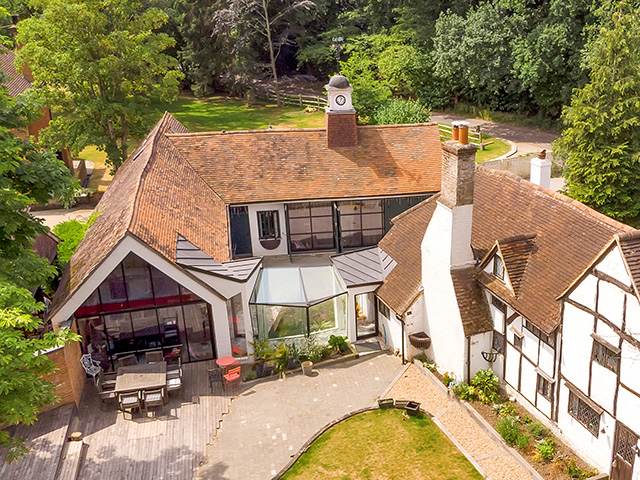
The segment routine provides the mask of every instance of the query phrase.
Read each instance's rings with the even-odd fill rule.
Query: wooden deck
[[[23,479],[54,480],[61,455],[73,413],[73,404],[67,404],[39,415],[39,420],[32,426],[19,425],[11,428],[12,434],[18,437],[25,438],[28,446],[31,450],[30,454],[9,464],[5,462],[6,456],[4,451],[0,449],[0,479]]]
[[[194,479],[201,462],[205,462],[207,444],[211,443],[224,414],[228,413],[230,402],[218,385],[213,393],[209,386],[207,368],[214,365],[214,361],[183,365],[183,399],[179,393],[170,395],[170,404],[157,412],[157,419],[146,418],[144,413],[134,413],[132,421],[129,414],[124,419],[115,402],[105,404],[102,412],[94,385],[88,380],[80,409],[77,430],[83,433],[87,447],[78,478],[82,480],[103,479]]]

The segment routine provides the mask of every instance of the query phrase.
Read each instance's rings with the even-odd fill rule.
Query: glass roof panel
[[[318,300],[334,296],[345,292],[346,288],[336,274],[334,266],[319,266],[315,267],[301,267],[301,274],[308,303],[313,303]]]
[[[314,266],[312,267],[267,267],[263,268],[251,298],[250,303],[276,305],[310,305],[315,303],[319,300],[335,296],[346,292],[346,287],[333,266]]]
[[[298,267],[287,267],[283,268],[264,268],[256,286],[256,293],[253,299],[253,303],[262,304],[280,305],[287,304],[306,304],[306,302]]]

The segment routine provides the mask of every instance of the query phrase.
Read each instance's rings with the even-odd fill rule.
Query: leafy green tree
[[[417,101],[406,99],[391,99],[380,106],[373,115],[371,123],[380,125],[421,123],[428,122],[430,118],[430,113],[424,105]]]
[[[590,70],[589,81],[582,89],[576,90],[570,105],[563,112],[564,131],[562,137],[554,144],[554,154],[565,161],[566,192],[570,196],[616,219],[637,224],[640,216],[640,12],[627,1],[621,1],[614,14],[611,28],[603,30],[591,46],[588,66]]]
[[[30,142],[16,136],[15,132],[40,116],[40,106],[26,97],[15,100],[8,95],[5,86],[0,89],[0,424],[33,423],[39,410],[55,400],[54,385],[43,380],[41,376],[55,369],[52,361],[37,353],[78,338],[67,331],[51,332],[38,337],[34,335],[42,323],[35,314],[43,310],[44,305],[35,301],[29,290],[48,282],[57,270],[33,252],[32,243],[36,236],[45,233],[48,229],[28,212],[27,207],[34,202],[45,203],[54,197],[66,204],[70,203],[78,188],[65,165],[52,154],[40,151]],[[7,451],[9,461],[27,452],[23,441],[13,437],[5,430],[0,430],[0,447]]]
[[[81,241],[85,236],[90,226],[94,223],[98,216],[98,213],[94,213],[89,219],[85,221],[73,219],[55,225],[52,230],[55,235],[59,237],[61,241],[58,245],[57,263],[60,271],[63,271]]]
[[[70,146],[74,153],[91,144],[108,153],[108,160],[114,171],[127,158],[130,138],[142,138],[148,131],[154,120],[153,104],[172,101],[176,97],[182,73],[174,69],[177,63],[175,59],[163,52],[175,42],[167,34],[155,32],[167,21],[167,14],[156,8],[148,8],[138,1],[122,0],[43,0],[43,11],[41,15],[23,20],[18,25],[18,41],[25,45],[19,52],[19,61],[27,62],[33,71],[36,84],[42,84],[37,93],[58,114],[44,133],[44,142],[56,147]]]

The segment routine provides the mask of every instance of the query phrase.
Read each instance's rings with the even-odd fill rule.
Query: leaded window
[[[507,305],[495,296],[491,296],[491,301],[492,305],[496,307],[499,311],[506,315],[507,309]]]
[[[616,353],[603,344],[595,340],[594,341],[592,353],[592,360],[606,368],[614,372],[618,372],[620,357],[619,353]]]
[[[619,431],[617,436],[616,455],[623,459],[627,463],[630,465],[634,465],[634,459],[636,452],[638,437],[626,428],[619,425],[618,427]]]
[[[537,392],[545,398],[551,402],[553,398],[553,382],[542,376],[542,375],[538,374],[537,381]]]
[[[581,423],[592,434],[597,437],[599,433],[600,415],[577,395],[570,391],[569,396],[568,413]]]
[[[503,334],[499,332],[494,330],[493,333],[493,341],[492,346],[494,350],[501,354],[505,353],[504,352],[504,344],[505,340]]]
[[[555,347],[555,332],[550,335],[543,332],[537,327],[528,321],[524,321],[524,327],[528,330],[535,336],[551,347]]]
[[[493,268],[493,274],[497,277],[501,279],[504,279],[504,264],[502,259],[499,255],[495,255],[494,257]]]

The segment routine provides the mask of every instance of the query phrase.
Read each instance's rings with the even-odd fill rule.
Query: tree
[[[564,127],[563,136],[554,144],[554,154],[565,161],[566,194],[616,219],[637,224],[640,217],[640,13],[626,1],[621,1],[614,15],[612,26],[603,30],[591,46],[588,65],[590,69],[589,82],[581,89],[575,91],[570,105],[564,109],[563,118]]]
[[[266,41],[266,46],[268,50],[271,73],[275,83],[277,102],[279,107],[281,103],[279,85],[276,63],[278,57],[284,44],[289,41],[289,37],[293,27],[300,24],[290,20],[294,12],[308,11],[316,5],[310,0],[230,0],[228,8],[220,10],[215,14],[215,19],[220,28],[215,32],[225,31],[230,32],[236,30],[245,32],[244,38],[255,33],[262,35]],[[287,27],[276,33],[276,28],[287,19]]]
[[[81,241],[85,236],[90,226],[94,223],[98,216],[98,213],[93,213],[89,219],[85,221],[73,219],[58,224],[53,227],[53,232],[61,241],[58,245],[58,252],[57,259],[59,270],[63,271]]]
[[[44,132],[44,142],[57,147],[70,146],[74,153],[93,143],[107,153],[109,163],[115,171],[128,155],[128,146],[131,138],[142,138],[148,131],[154,120],[153,104],[172,101],[177,95],[181,73],[174,69],[177,63],[175,59],[163,52],[175,42],[167,34],[154,32],[166,22],[168,15],[156,8],[147,8],[138,1],[120,0],[43,0],[44,9],[41,15],[23,20],[18,25],[18,41],[25,45],[19,52],[19,61],[27,62],[34,73],[35,83],[44,85],[37,90],[41,98],[58,114]]]
[[[373,115],[371,123],[380,125],[399,124],[408,124],[429,122],[430,117],[430,113],[420,102],[413,100],[391,99],[379,107]]]
[[[43,311],[44,305],[35,301],[29,290],[46,283],[55,273],[55,269],[33,252],[32,243],[37,235],[45,233],[48,229],[28,212],[27,207],[34,202],[45,203],[54,197],[69,205],[78,188],[65,165],[52,154],[40,151],[31,143],[15,135],[16,129],[24,129],[27,123],[38,118],[41,114],[40,107],[27,97],[16,100],[10,98],[4,86],[0,88],[0,185],[0,424],[34,423],[38,410],[55,400],[54,385],[42,379],[43,375],[51,372],[55,366],[46,356],[37,353],[78,338],[66,330],[46,333],[40,336],[34,335],[42,321],[34,314]],[[0,447],[7,450],[9,461],[27,452],[22,440],[13,437],[5,430],[0,430]]]

